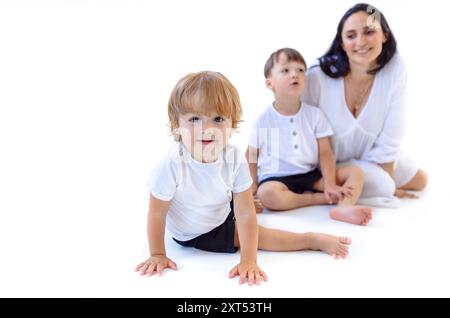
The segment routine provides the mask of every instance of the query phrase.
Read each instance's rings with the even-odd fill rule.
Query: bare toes
[[[343,256],[344,255],[348,254],[348,246],[346,245],[342,246],[341,245],[340,252]]]
[[[351,244],[351,239],[347,237],[339,237],[339,242],[341,243],[348,244],[346,245]]]

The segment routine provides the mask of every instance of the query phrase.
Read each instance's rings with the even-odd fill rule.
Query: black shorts
[[[234,253],[239,249],[234,246],[235,224],[235,220],[233,207],[227,218],[222,224],[209,232],[201,235],[193,239],[186,241],[179,241],[174,238],[173,237],[174,241],[183,246],[190,247],[194,247],[198,249],[212,252],[227,253]]]
[[[271,181],[276,181],[281,182],[287,186],[290,191],[301,194],[306,191],[315,191],[313,188],[314,183],[321,179],[322,177],[321,171],[317,169],[309,172],[305,174],[300,174],[282,177],[271,177],[263,180],[258,184],[260,185],[266,182]]]

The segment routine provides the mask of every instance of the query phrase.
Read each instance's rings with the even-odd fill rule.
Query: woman
[[[339,23],[336,36],[328,52],[319,59],[319,66],[309,69],[308,86],[302,100],[310,104],[319,106],[327,117],[332,126],[334,133],[332,141],[337,162],[340,166],[352,163],[362,168],[365,173],[365,183],[361,203],[385,206],[397,206],[395,196],[401,197],[416,197],[405,190],[423,190],[427,183],[427,176],[425,172],[417,168],[413,162],[400,151],[404,117],[406,78],[405,68],[397,52],[395,39],[383,14],[369,4],[357,4],[346,12]]]

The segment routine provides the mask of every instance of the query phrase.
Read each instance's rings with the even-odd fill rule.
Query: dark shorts
[[[322,177],[320,170],[316,169],[305,174],[299,174],[290,176],[280,177],[271,177],[263,180],[258,184],[260,185],[266,182],[271,181],[276,181],[281,182],[287,186],[290,191],[297,193],[302,193],[306,191],[315,191],[313,188],[314,183],[321,179]]]
[[[233,207],[227,218],[222,224],[209,232],[201,235],[195,238],[188,241],[179,241],[174,238],[173,237],[174,241],[183,246],[190,247],[194,247],[198,249],[212,252],[227,253],[234,253],[239,249],[234,246],[235,224],[235,220]]]

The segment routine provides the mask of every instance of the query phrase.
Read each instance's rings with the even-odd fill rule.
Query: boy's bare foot
[[[341,205],[334,208],[330,211],[330,217],[336,220],[347,222],[359,225],[367,225],[372,218],[372,212],[371,208],[363,206],[347,205]]]
[[[326,234],[318,233],[307,233],[309,237],[310,245],[310,249],[315,250],[320,250],[325,252],[331,255],[335,258],[346,258],[348,254],[348,248],[351,243],[351,239],[346,237],[340,237]]]

